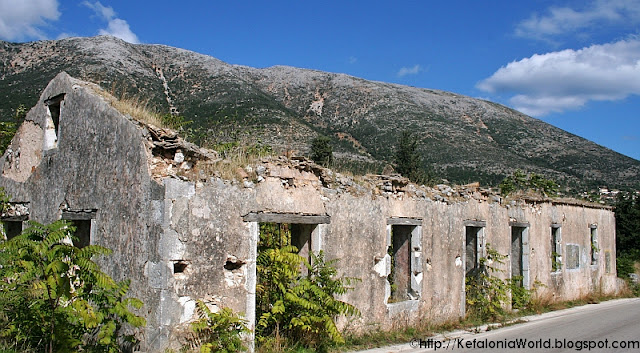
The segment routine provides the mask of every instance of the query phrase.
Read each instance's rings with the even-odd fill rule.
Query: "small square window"
[[[5,235],[7,240],[9,240],[21,234],[21,233],[23,229],[23,223],[22,221],[4,220],[6,221],[2,221]]]

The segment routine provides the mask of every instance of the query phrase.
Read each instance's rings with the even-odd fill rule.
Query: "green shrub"
[[[524,174],[521,170],[516,170],[512,175],[505,178],[499,185],[500,191],[503,196],[506,196],[518,190],[532,190],[541,193],[546,196],[554,196],[557,194],[559,186],[555,181],[545,178],[538,174],[532,173],[528,175]]]
[[[335,296],[344,294],[351,290],[350,284],[358,280],[347,277],[338,277],[334,265],[337,260],[326,261],[323,252],[311,255],[311,263],[297,253],[297,248],[291,245],[291,235],[288,225],[268,223],[261,225],[261,234],[258,246],[259,252],[257,262],[258,283],[256,289],[256,306],[257,316],[256,339],[261,346],[271,346],[276,349],[282,345],[292,345],[296,343],[322,351],[330,344],[343,343],[343,339],[335,324],[335,318],[340,315],[356,315],[360,312],[352,305],[336,299]],[[301,270],[306,268],[306,274]]]
[[[200,318],[191,324],[191,328],[195,333],[195,339],[199,344],[201,353],[226,353],[243,352],[247,350],[242,338],[242,335],[250,332],[246,325],[246,321],[237,315],[229,308],[224,308],[218,312],[211,312],[207,306],[201,301],[197,301],[197,307]]]
[[[0,313],[0,346],[21,351],[56,352],[78,351],[91,352],[119,352],[122,346],[132,346],[137,343],[133,335],[125,335],[122,330],[126,325],[137,327],[145,325],[145,319],[130,311],[130,307],[138,309],[143,303],[135,298],[124,298],[129,287],[129,282],[117,283],[100,269],[92,257],[109,254],[111,250],[95,245],[78,248],[69,243],[75,229],[66,222],[61,220],[48,225],[30,222],[30,227],[14,238],[0,244]]]
[[[468,312],[468,316],[483,321],[493,321],[502,318],[505,313],[504,305],[508,299],[509,289],[509,285],[503,280],[494,275],[495,273],[504,272],[496,266],[503,264],[506,256],[499,253],[487,244],[487,257],[479,258],[479,266],[465,278],[466,284],[466,301]]]
[[[531,300],[531,291],[525,288],[522,282],[524,277],[520,276],[514,276],[508,281],[512,299],[511,301],[513,309],[525,309],[529,307]]]

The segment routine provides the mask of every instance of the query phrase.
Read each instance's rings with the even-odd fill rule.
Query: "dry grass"
[[[125,93],[120,94],[120,98],[116,98],[116,94],[112,88],[112,92],[108,92],[97,85],[91,85],[89,88],[95,93],[102,97],[104,100],[121,113],[130,117],[137,121],[160,128],[172,128],[163,123],[161,116],[158,112],[151,108],[149,100],[138,97],[127,97]]]
[[[252,146],[240,145],[221,152],[217,151],[223,159],[217,161],[206,163],[198,163],[196,166],[196,175],[201,174],[218,177],[224,180],[234,180],[241,181],[245,180],[256,182],[258,176],[254,168],[260,164],[262,159],[268,156],[273,156],[276,154],[265,151],[260,151],[256,152]]]
[[[169,126],[165,126],[159,114],[152,111],[148,108],[148,103],[135,98],[127,98],[123,99],[117,99],[110,102],[113,107],[122,113],[129,116],[138,121],[161,128],[170,128]]]

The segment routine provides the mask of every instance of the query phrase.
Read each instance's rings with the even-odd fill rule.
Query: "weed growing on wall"
[[[523,309],[528,308],[531,301],[532,291],[526,289],[523,285],[523,276],[513,276],[508,282],[511,295],[511,301],[513,309]]]
[[[225,353],[243,352],[248,349],[244,343],[242,335],[250,332],[246,325],[246,321],[240,317],[228,308],[224,308],[217,312],[213,312],[201,301],[197,301],[197,308],[199,319],[191,324],[191,328],[195,334],[192,341],[196,342],[201,353]]]
[[[509,295],[511,296],[511,308],[520,310],[531,309],[533,295],[539,286],[544,286],[540,282],[536,280],[533,286],[533,290],[526,289],[523,285],[523,276],[515,276],[506,280],[500,278],[496,275],[505,271],[499,269],[504,263],[507,256],[501,254],[487,244],[487,256],[479,259],[479,267],[466,277],[466,300],[468,317],[483,322],[499,320],[505,316]]]
[[[545,178],[538,174],[532,173],[528,175],[524,173],[520,170],[516,170],[512,175],[505,178],[499,185],[500,191],[503,196],[506,196],[516,191],[521,190],[521,191],[532,190],[541,193],[546,196],[554,196],[557,194],[559,186],[555,181]]]
[[[479,259],[479,266],[466,276],[466,303],[469,316],[484,321],[491,321],[499,319],[505,314],[504,305],[508,299],[509,291],[509,287],[508,283],[495,275],[504,271],[498,268],[503,264],[506,256],[499,253],[487,244],[487,256]]]

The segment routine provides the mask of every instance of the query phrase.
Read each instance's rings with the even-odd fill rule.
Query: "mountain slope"
[[[413,131],[426,164],[451,181],[465,182],[474,180],[495,183],[516,169],[539,173],[580,189],[604,184],[610,187],[637,187],[640,183],[640,162],[498,104],[446,92],[364,80],[346,75],[280,66],[261,69],[226,64],[215,58],[180,49],[159,45],[133,45],[111,37],[100,36],[92,38],[75,38],[18,44],[0,41],[0,115],[6,119],[19,104],[33,105],[40,91],[54,75],[63,70],[76,77],[97,83],[117,96],[141,97],[162,112],[175,111],[194,121],[194,126],[205,132],[198,137],[211,144],[233,140],[260,141],[275,147],[305,151],[311,139],[319,133],[330,135],[336,143],[339,158],[366,162],[391,161],[400,131]]]

